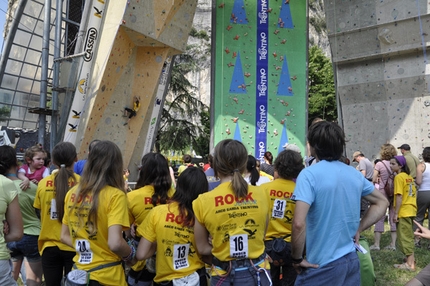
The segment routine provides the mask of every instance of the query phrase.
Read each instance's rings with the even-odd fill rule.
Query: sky
[[[0,0],[0,45],[1,51],[3,48],[3,43],[4,39],[3,38],[3,33],[5,21],[6,13],[7,12],[8,0]]]

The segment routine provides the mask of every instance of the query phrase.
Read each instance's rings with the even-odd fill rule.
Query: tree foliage
[[[205,66],[201,64],[207,62],[210,55],[209,37],[205,31],[199,31],[192,29],[189,35],[202,41],[192,45],[188,45],[186,53],[176,56],[174,59],[169,87],[169,92],[174,96],[172,101],[166,100],[162,114],[160,127],[158,131],[156,144],[158,150],[166,152],[172,150],[186,152],[192,148],[200,155],[208,154],[209,150],[209,136],[210,132],[209,109],[204,103],[195,96],[196,87],[185,76],[191,72],[197,72]]]
[[[9,107],[5,106],[4,106],[0,108],[0,121],[5,121],[9,119],[11,110]]]
[[[314,119],[318,117],[329,121],[333,121],[337,120],[337,110],[335,88],[334,81],[333,68],[330,59],[324,55],[321,49],[316,46],[312,46],[309,50],[309,65],[308,69],[309,77],[309,89],[308,112],[309,123]]]

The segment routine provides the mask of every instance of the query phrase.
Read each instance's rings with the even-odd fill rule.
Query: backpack
[[[387,170],[389,174],[389,176],[386,181],[384,185],[384,190],[388,197],[393,197],[394,195],[394,188],[390,182],[391,181],[393,181],[394,177],[394,172],[390,172],[387,166],[382,162],[382,163]]]

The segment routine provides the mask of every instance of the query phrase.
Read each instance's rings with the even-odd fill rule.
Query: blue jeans
[[[295,285],[332,285],[355,286],[360,285],[360,265],[358,256],[356,252],[352,252],[322,267],[314,269],[310,268],[303,270],[301,274],[298,275],[296,280]]]
[[[12,286],[17,285],[17,284],[12,275],[12,265],[11,260],[7,259],[8,260],[0,260],[0,285],[8,286]]]
[[[26,235],[25,233],[21,240],[7,243],[7,246],[11,252],[12,261],[22,260],[25,256],[29,262],[37,262],[41,260],[38,249],[38,236],[34,235]]]

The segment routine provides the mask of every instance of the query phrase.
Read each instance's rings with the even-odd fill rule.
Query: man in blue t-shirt
[[[345,147],[345,136],[343,130],[335,123],[323,121],[313,124],[310,128],[308,134],[311,155],[317,158],[318,163],[305,169],[299,174],[292,199],[296,201],[292,232],[292,255],[293,265],[298,273],[296,285],[360,285],[360,268],[359,259],[355,248],[354,241],[358,242],[360,232],[369,227],[383,216],[388,205],[388,201],[379,191],[374,188],[373,184],[353,168],[339,161]],[[367,199],[371,205],[368,211],[360,222],[360,205],[361,197]],[[303,256],[306,243],[306,257]]]

